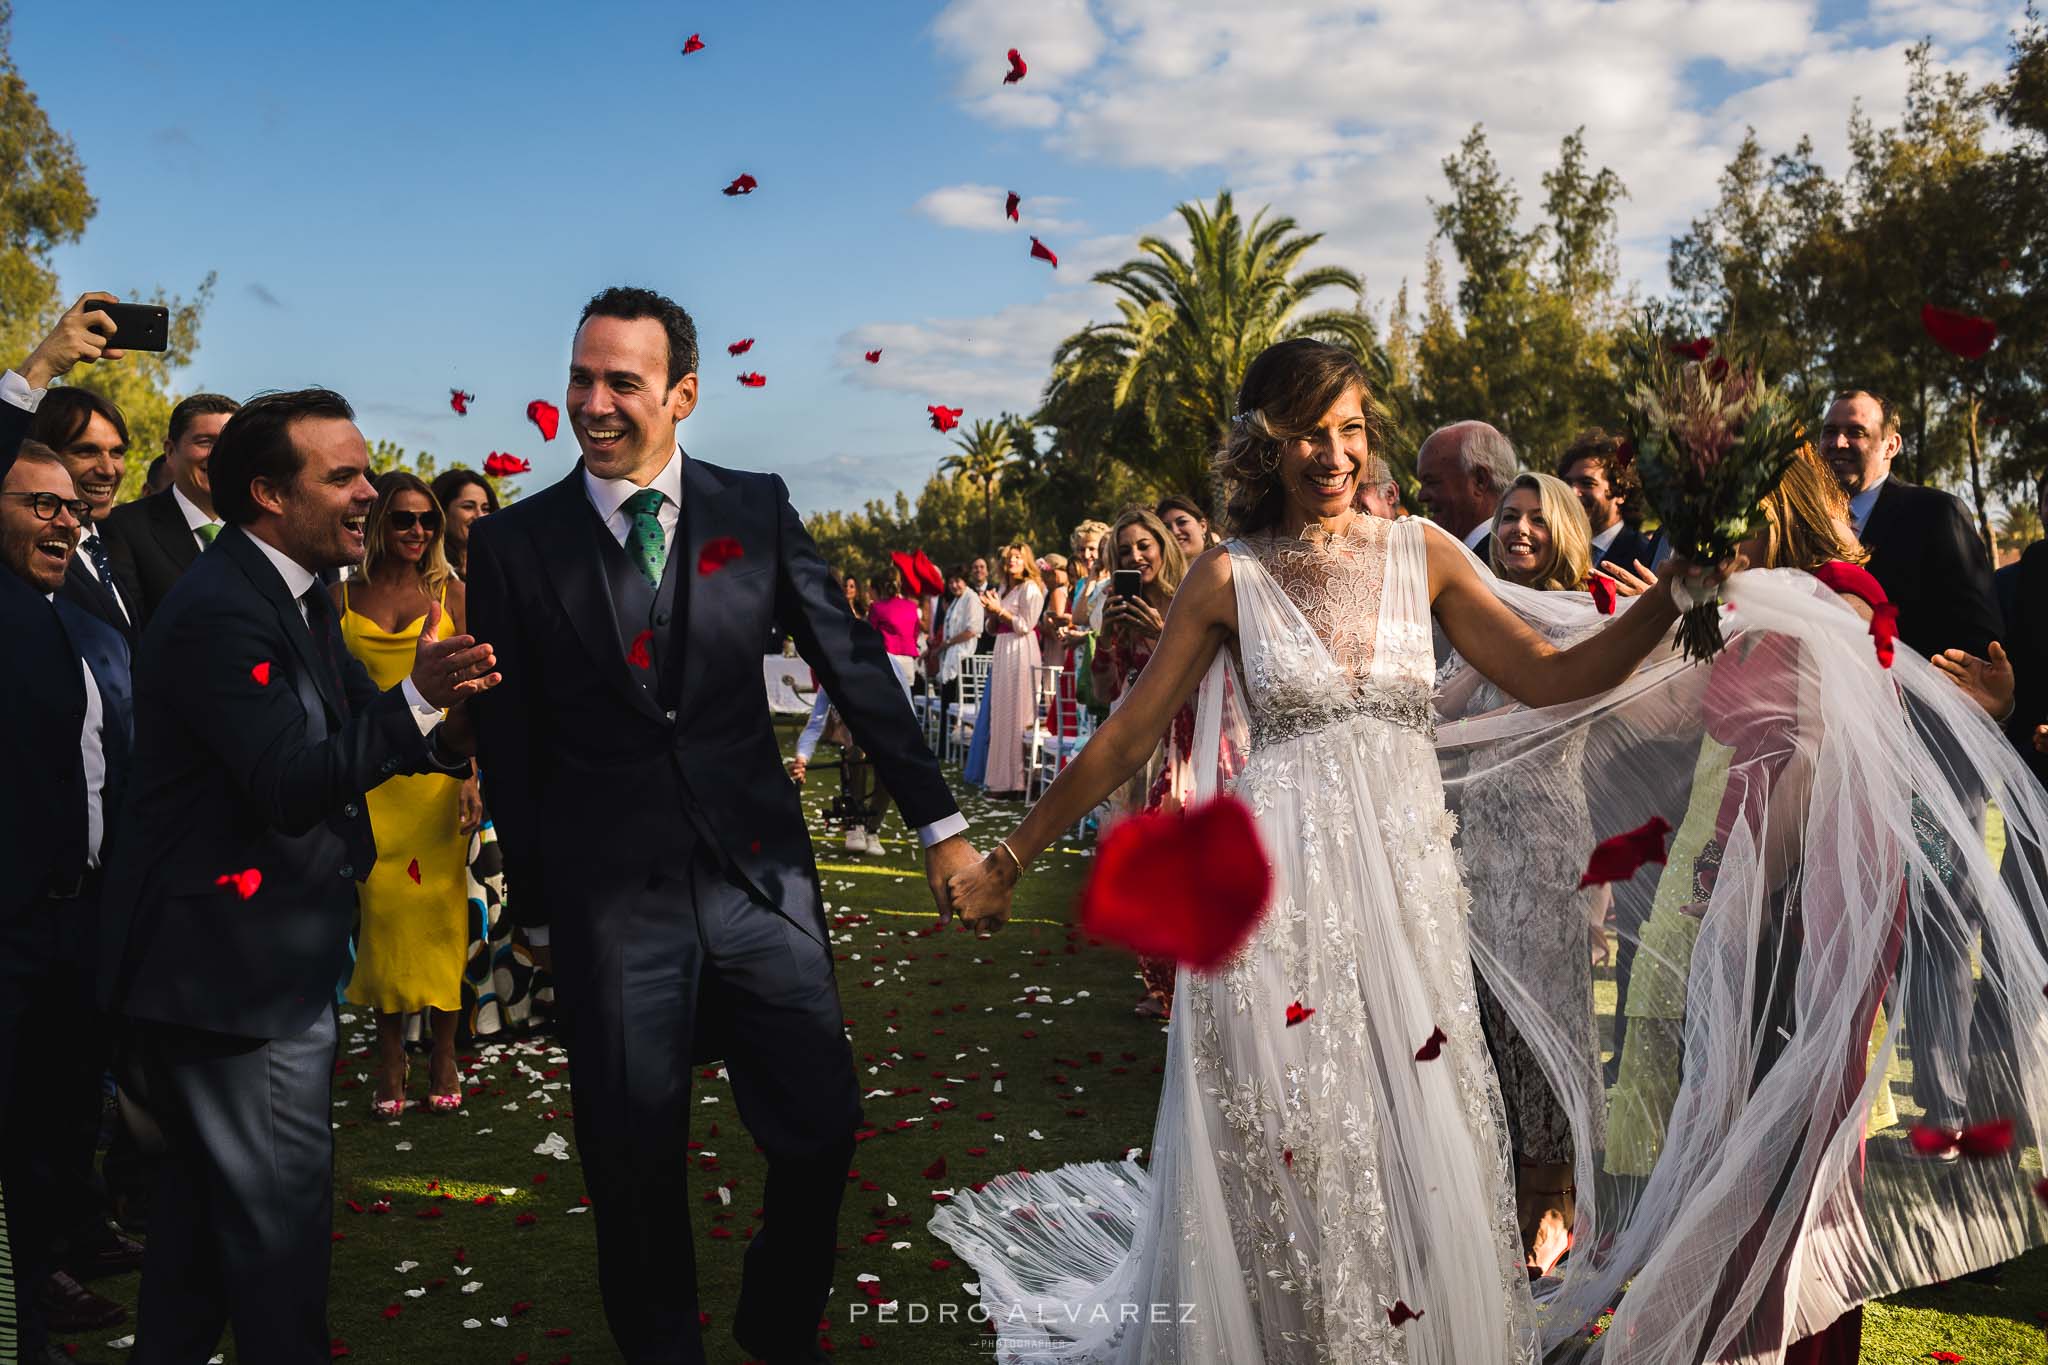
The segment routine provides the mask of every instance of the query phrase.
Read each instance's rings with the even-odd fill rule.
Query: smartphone
[[[85,310],[103,312],[114,322],[116,330],[108,344],[114,349],[161,352],[168,349],[168,308],[163,306],[88,300],[84,306]]]
[[[1136,598],[1142,594],[1142,572],[1137,569],[1117,569],[1113,571],[1112,594],[1118,597]]]

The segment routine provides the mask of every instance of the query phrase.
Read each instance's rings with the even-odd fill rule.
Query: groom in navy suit
[[[762,1225],[749,1244],[733,1336],[769,1364],[824,1361],[815,1330],[829,1294],[839,1209],[860,1099],[840,1007],[814,860],[796,790],[784,774],[759,672],[760,645],[776,627],[792,635],[925,846],[928,878],[945,917],[947,878],[978,859],[877,632],[855,619],[776,475],[728,470],[685,455],[676,430],[698,403],[696,328],[679,305],[646,289],[612,288],[590,301],[575,334],[565,403],[583,458],[566,479],[474,525],[469,550],[469,628],[495,649],[504,684],[478,706],[480,772],[504,853],[510,910],[553,973],[569,1029],[577,1141],[596,1208],[600,1287],[612,1335],[633,1363],[703,1362],[685,1175],[693,1057],[726,1059],[741,1117],[769,1160]]]

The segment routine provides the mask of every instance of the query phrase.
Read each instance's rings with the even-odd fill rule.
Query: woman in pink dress
[[[1000,597],[991,589],[982,594],[983,605],[994,625],[996,638],[989,679],[989,742],[985,786],[996,797],[1021,797],[1026,783],[1023,738],[1034,722],[1033,670],[1042,662],[1036,629],[1046,592],[1031,547],[1020,542],[1005,547],[1000,556],[1004,589]]]
[[[922,611],[917,599],[903,594],[894,573],[872,575],[870,584],[874,597],[866,618],[883,636],[888,653],[908,696],[913,681],[918,653]]]

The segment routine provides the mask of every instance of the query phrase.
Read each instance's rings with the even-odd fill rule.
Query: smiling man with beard
[[[439,613],[433,606],[408,679],[381,693],[345,647],[320,572],[364,559],[364,518],[374,501],[365,443],[342,396],[317,389],[259,396],[229,419],[210,458],[213,503],[229,527],[169,591],[138,653],[135,761],[122,844],[109,872],[103,990],[132,1028],[123,1082],[161,1124],[168,1148],[154,1194],[139,1310],[137,1365],[182,1365],[209,1357],[230,1325],[241,1360],[312,1364],[330,1359],[326,1307],[333,1178],[328,1082],[336,1044],[333,988],[346,969],[359,883],[378,858],[364,793],[398,773],[466,774],[470,741],[464,700],[496,683],[492,651],[464,635],[432,640]]]
[[[0,671],[0,714],[8,717],[11,780],[0,788],[0,984],[0,1180],[11,1222],[14,1270],[21,1287],[23,1360],[49,1360],[45,1298],[57,1244],[83,1188],[89,1190],[100,1108],[99,1082],[108,1062],[107,1031],[93,1004],[98,937],[100,871],[129,764],[129,656],[120,633],[59,595],[87,509],[65,464],[47,446],[30,441],[0,482],[0,637],[8,640],[8,666]],[[68,1293],[86,1293],[67,1279]]]

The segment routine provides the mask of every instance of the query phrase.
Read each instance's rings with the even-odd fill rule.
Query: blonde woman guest
[[[1512,965],[1520,980],[1540,982],[1547,998],[1572,1002],[1571,1017],[1584,1019],[1589,1069],[1599,1067],[1599,1041],[1595,1026],[1589,923],[1604,926],[1610,902],[1605,888],[1578,889],[1584,850],[1594,842],[1582,768],[1586,735],[1581,729],[1528,786],[1473,786],[1459,811],[1468,848],[1483,842],[1498,852],[1467,867],[1474,924],[1485,924],[1488,941],[1515,945],[1522,955]],[[1530,1268],[1547,1274],[1567,1249],[1575,1212],[1574,1152],[1568,1112],[1547,1078],[1537,1056],[1483,978],[1475,978],[1482,1022],[1501,1088],[1516,1165],[1518,1219]],[[1591,530],[1582,505],[1570,486],[1548,474],[1524,473],[1515,478],[1501,497],[1492,521],[1489,554],[1496,576],[1541,591],[1577,591],[1585,585],[1591,570]],[[1479,709],[1509,705],[1509,698],[1491,683],[1482,683]],[[1548,831],[1576,831],[1561,842],[1529,837],[1533,823]]]
[[[470,938],[467,868],[469,837],[482,823],[482,806],[474,774],[465,782],[436,773],[390,779],[365,797],[379,857],[361,889],[357,957],[345,998],[376,1010],[379,1054],[372,1110],[380,1117],[395,1118],[406,1108],[405,1015],[432,1010],[428,1104],[439,1113],[461,1108],[462,1089],[453,1046]],[[345,644],[381,689],[395,686],[409,673],[430,603],[441,606],[440,635],[462,634],[466,628],[465,589],[445,558],[443,511],[426,484],[405,471],[391,471],[379,478],[380,493],[366,524],[366,557],[352,578],[331,588]]]
[[[1072,583],[1068,558],[1055,552],[1039,559],[1038,566],[1046,586],[1047,598],[1040,617],[1039,630],[1042,655],[1064,661],[1064,633],[1074,620],[1071,609]]]
[[[1185,561],[1191,563],[1217,540],[1211,530],[1207,515],[1193,499],[1178,493],[1162,498],[1154,510],[1158,518],[1179,544]]]
[[[1026,777],[1021,738],[1035,721],[1032,671],[1042,661],[1036,628],[1047,594],[1029,544],[1018,542],[1005,547],[999,557],[1004,592],[999,596],[990,588],[979,599],[997,632],[988,686],[987,730],[989,741],[984,786],[997,797],[1022,796]]]

